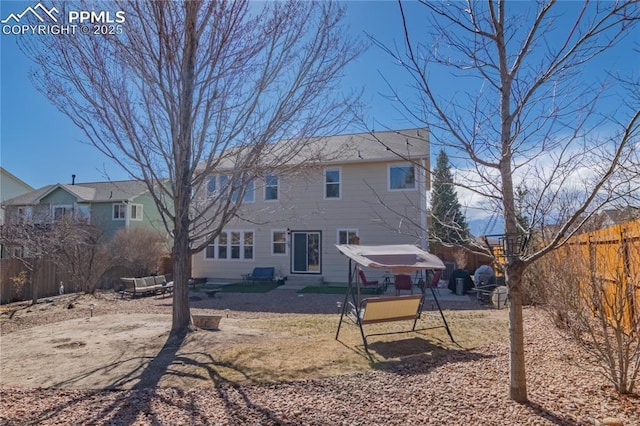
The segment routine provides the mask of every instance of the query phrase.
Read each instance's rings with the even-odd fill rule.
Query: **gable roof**
[[[144,181],[136,180],[129,180],[127,181],[97,182],[93,182],[73,184],[62,184],[48,185],[38,189],[6,201],[4,205],[34,205],[39,203],[41,199],[58,189],[64,190],[77,198],[79,202],[115,202],[132,199],[149,191]]]

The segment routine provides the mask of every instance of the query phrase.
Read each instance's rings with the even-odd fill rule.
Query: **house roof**
[[[294,165],[310,162],[326,164],[338,164],[389,161],[407,159],[415,160],[429,157],[429,131],[423,127],[410,129],[337,135],[310,138],[305,143],[304,148],[295,154],[290,154],[297,149],[296,145],[301,139],[288,139],[282,140],[269,147],[263,156],[263,160],[266,164],[273,163],[283,165],[280,159],[284,157],[290,157],[286,164]],[[234,160],[243,155],[238,155],[238,148],[233,148],[222,155],[224,159],[219,162],[218,169],[231,169],[235,167]],[[251,149],[250,145],[241,149]]]
[[[78,198],[78,202],[113,202],[132,199],[148,191],[144,181],[134,180],[127,181],[95,182],[73,184],[62,184],[48,185],[30,192],[6,201],[4,205],[33,205],[39,203],[42,198],[51,193],[57,189],[61,189],[73,195]]]
[[[631,206],[626,206],[621,209],[608,209],[603,211],[601,215],[604,216],[605,224],[609,225],[616,224],[620,224],[624,223],[640,218],[640,208]]]
[[[338,135],[321,138],[317,138],[317,142],[325,143],[326,150],[332,153],[340,153],[339,157],[331,159],[331,163],[368,162],[387,161],[391,159],[399,160],[403,157],[409,159],[425,158],[429,156],[428,133],[427,129],[416,128],[410,129],[378,132]]]

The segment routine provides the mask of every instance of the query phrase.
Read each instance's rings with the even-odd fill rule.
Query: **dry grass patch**
[[[335,338],[339,315],[295,315],[272,319],[247,320],[247,326],[264,331],[260,339],[221,347],[216,350],[216,370],[220,378],[234,382],[276,382],[308,379],[346,374],[394,365],[399,361],[418,362],[426,357],[438,357],[498,342],[508,342],[508,325],[506,311],[446,311],[445,315],[455,341],[451,342],[444,327],[410,333],[369,337],[370,357],[365,353],[359,329],[351,324],[343,323],[338,342]],[[411,330],[412,321],[365,325],[365,333],[381,333]],[[428,312],[419,320],[417,328],[438,327],[443,324],[438,312]]]

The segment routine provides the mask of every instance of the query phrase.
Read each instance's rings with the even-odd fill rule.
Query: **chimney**
[[[71,185],[75,185],[75,181],[76,175],[74,174],[72,174],[72,181]]]

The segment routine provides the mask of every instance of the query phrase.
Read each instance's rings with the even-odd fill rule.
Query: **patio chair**
[[[421,289],[424,293],[428,288],[435,289],[433,290],[439,294],[440,294],[439,289],[439,283],[441,279],[443,271],[439,270],[433,273],[431,280],[430,279],[428,283],[423,281],[423,286],[422,284]]]
[[[358,271],[362,286],[374,286],[378,287],[379,285],[379,281],[368,281],[363,270],[359,268],[359,271]]]
[[[410,290],[413,295],[413,289],[411,277],[412,276],[400,274],[402,275],[395,275],[394,280],[394,284],[396,292],[396,295],[399,295],[401,290]]]

